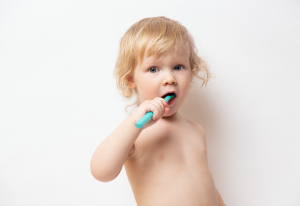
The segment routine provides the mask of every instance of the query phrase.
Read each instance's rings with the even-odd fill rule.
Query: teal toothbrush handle
[[[151,120],[153,116],[153,112],[147,112],[142,118],[135,123],[135,126],[140,129],[147,123]],[[172,98],[176,96],[175,95],[172,95],[168,96],[164,98],[166,101],[167,103],[170,99],[174,99]]]
[[[135,126],[140,129],[147,123],[148,123],[153,116],[153,112],[147,112],[140,120],[135,123]]]

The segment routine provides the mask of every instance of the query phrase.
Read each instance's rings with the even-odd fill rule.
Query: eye
[[[152,72],[150,73],[156,73],[151,71],[156,71],[154,70],[158,68],[154,67],[151,67],[148,71]]]
[[[180,68],[181,66],[182,69],[179,70],[182,70],[183,68],[184,67],[182,65],[178,65],[176,66],[175,67],[175,71],[176,69],[176,68]]]

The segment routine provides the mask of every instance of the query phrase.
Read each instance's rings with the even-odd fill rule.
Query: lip
[[[174,99],[177,97],[177,93],[174,89],[173,91],[169,91],[165,93],[165,94],[160,97],[162,97],[167,94],[170,93],[175,93],[176,97]]]
[[[176,100],[177,96],[173,99],[172,100],[171,102],[167,102],[167,104],[168,106],[173,105]]]

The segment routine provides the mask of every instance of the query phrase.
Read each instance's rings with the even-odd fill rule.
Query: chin
[[[171,110],[168,111],[168,112],[163,115],[163,117],[169,117],[175,114],[177,111],[171,112]]]

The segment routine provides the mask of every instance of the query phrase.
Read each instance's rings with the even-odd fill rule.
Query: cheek
[[[141,78],[139,78],[138,83],[137,85],[140,90],[147,91],[150,89],[151,89],[151,82],[149,78],[146,78],[145,76]]]
[[[141,99],[148,99],[154,97],[156,97],[159,87],[159,83],[157,83],[157,80],[153,78],[147,77],[147,75],[143,75],[145,76],[140,76],[139,80],[137,82],[137,86],[139,91],[139,95],[143,98]]]
[[[191,76],[190,78],[189,74],[182,76],[181,83],[181,94],[183,94],[183,97],[186,97],[189,91],[191,83],[190,80],[191,82]]]
[[[183,96],[186,97],[188,93],[190,88],[190,84],[188,82],[187,85],[186,83],[182,89],[183,91],[181,92],[185,95]]]

